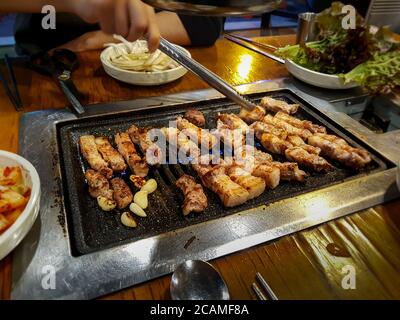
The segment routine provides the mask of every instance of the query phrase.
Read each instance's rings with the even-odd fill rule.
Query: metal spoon
[[[230,298],[228,289],[226,284],[219,272],[209,263],[199,260],[188,260],[178,266],[174,272],[171,279],[170,290],[171,296],[173,300],[229,300]]]

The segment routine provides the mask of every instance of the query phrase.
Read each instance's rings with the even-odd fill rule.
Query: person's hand
[[[110,34],[118,34],[130,41],[134,41],[144,36],[147,40],[150,51],[156,50],[158,46],[160,38],[160,32],[157,25],[153,8],[145,4],[139,0],[74,0],[74,12],[88,23],[99,23],[103,32]]]
[[[92,50],[104,49],[104,43],[110,43],[117,42],[112,35],[106,33],[101,30],[97,30],[99,31],[94,31],[85,33],[78,37],[56,48],[57,49],[59,48],[68,49],[75,52],[80,52]]]

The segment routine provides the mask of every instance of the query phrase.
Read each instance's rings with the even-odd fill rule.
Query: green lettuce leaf
[[[400,85],[400,50],[395,50],[382,54],[375,54],[372,59],[359,65],[349,72],[345,74],[340,75],[346,83],[354,81],[361,85],[372,93],[388,93]]]

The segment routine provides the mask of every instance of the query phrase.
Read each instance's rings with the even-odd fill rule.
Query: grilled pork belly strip
[[[257,105],[254,109],[250,111],[245,108],[242,107],[239,112],[238,116],[247,123],[250,124],[257,121],[261,121],[262,119],[266,114],[266,113],[265,109],[260,106]]]
[[[249,127],[240,117],[235,114],[230,113],[232,114],[220,114],[218,115],[218,119],[224,123],[229,129],[234,130],[241,130],[243,134],[244,133],[248,131]]]
[[[278,182],[279,184],[279,180],[290,181],[295,181],[304,182],[307,175],[304,171],[299,169],[297,163],[293,162],[282,162],[274,161],[271,155],[265,152],[259,150],[254,147],[246,146],[246,150],[253,154],[254,159],[250,159],[246,159],[245,152],[242,151],[240,163],[247,162],[249,163],[254,160],[254,166],[265,165],[269,165],[278,168],[280,172],[280,176]],[[271,189],[275,180],[275,185],[277,185],[276,178],[274,181],[274,173],[271,171],[270,179],[266,179],[267,184]],[[266,171],[266,168],[260,167],[255,173],[253,169],[251,174],[263,177],[258,173],[262,170]],[[268,185],[268,180],[270,182]]]
[[[330,164],[323,158],[317,155],[308,153],[307,151],[300,147],[292,147],[285,150],[285,155],[288,160],[296,162],[301,165],[310,169],[318,172],[331,170],[334,167]]]
[[[119,152],[124,158],[126,162],[134,174],[141,177],[146,177],[148,173],[149,169],[147,165],[141,158],[138,154],[136,149],[130,138],[128,133],[124,132],[122,133],[117,133],[115,136],[115,142],[117,146]]]
[[[185,130],[185,133],[189,135],[189,137],[199,145],[203,143],[211,149],[217,142],[217,141],[216,137],[206,130],[198,127],[192,123],[188,121],[188,120],[181,117],[178,117],[176,121],[177,125],[177,128],[182,131]]]
[[[313,153],[308,153],[303,147],[299,147],[293,146],[290,142],[281,139],[271,134],[263,133],[257,136],[264,148],[273,153],[285,155],[288,160],[296,162],[301,165],[315,171],[326,171],[331,169],[333,167],[325,159]],[[300,177],[303,175],[299,172],[295,173],[293,171],[294,176]],[[285,177],[293,177],[293,175],[291,174]]]
[[[265,149],[270,152],[273,153],[280,154],[284,154],[285,150],[293,146],[292,145],[292,144],[285,140],[281,139],[277,136],[269,133],[256,132],[256,135]]]
[[[281,139],[286,140],[287,136],[288,135],[286,131],[275,126],[264,122],[258,121],[250,125],[250,129],[254,130],[255,134],[260,133],[258,134],[265,133],[269,133],[277,136]]]
[[[277,167],[280,171],[280,180],[285,181],[292,181],[305,182],[307,175],[303,170],[299,169],[298,164],[294,162],[278,162],[275,161],[271,162],[271,166]]]
[[[219,196],[225,207],[232,207],[237,206],[246,202],[249,198],[249,192],[244,188],[238,184],[232,181],[230,177],[225,174],[225,168],[222,166],[214,166],[216,167],[197,165],[193,165],[193,167],[199,175],[204,185],[208,188],[214,192]]]
[[[202,156],[192,162],[192,166],[202,180],[203,185],[210,189],[218,195],[225,206],[230,207],[236,206],[246,202],[249,197],[248,191],[231,180],[225,173],[225,168],[222,166],[214,166],[207,164],[208,165],[203,164],[212,162],[209,154]],[[180,134],[178,129],[169,127],[160,129],[166,137],[167,141],[172,144],[176,143],[179,148],[187,148],[191,150],[192,154],[196,154],[200,155],[200,151],[197,145],[196,145],[191,141]],[[205,158],[208,161],[204,161]]]
[[[262,119],[262,122],[275,126],[282,129],[286,131],[288,135],[293,135],[298,136],[305,140],[313,134],[310,131],[306,129],[302,129],[295,127],[290,124],[279,118],[275,118],[269,114]]]
[[[239,166],[234,165],[227,168],[226,169],[227,174],[231,180],[239,185],[245,189],[246,189],[249,194],[248,199],[252,199],[261,195],[264,191],[266,186],[266,182],[261,178],[253,175]],[[278,180],[279,178],[279,170],[278,172]]]
[[[205,118],[202,112],[196,109],[189,109],[185,112],[184,117],[184,118],[188,120],[190,122],[199,127],[204,127],[206,122]]]
[[[176,182],[176,186],[181,189],[184,195],[184,201],[182,207],[183,214],[186,216],[191,212],[201,212],[205,210],[208,205],[208,201],[203,189],[201,185],[196,183],[195,179],[192,176],[184,174]]]
[[[213,132],[214,135],[222,140],[224,144],[228,146],[232,149],[239,147],[245,144],[245,136],[238,130],[232,130],[225,124],[222,121],[218,119],[217,122],[217,130]]]
[[[86,135],[79,138],[79,143],[81,151],[84,157],[88,162],[91,168],[98,171],[108,179],[112,177],[113,172],[111,168],[108,167],[108,163],[103,159],[98,151],[97,146],[95,142],[95,137],[92,135]]]
[[[309,144],[318,147],[322,150],[322,154],[327,157],[337,161],[347,166],[358,169],[363,167],[371,161],[371,157],[367,151],[362,149],[352,147],[348,145],[346,141],[338,137],[333,135],[321,134],[316,134],[308,139]]]
[[[110,189],[110,186],[108,180],[100,173],[99,172],[92,169],[88,169],[85,173],[85,177],[89,186],[89,193],[93,198],[97,198],[98,196],[102,196],[108,199],[113,200],[113,190]]]
[[[285,121],[295,127],[302,129],[306,129],[310,131],[312,133],[326,133],[326,128],[313,123],[311,121],[305,120],[301,120],[283,112],[277,112],[274,117],[274,118],[278,118]]]
[[[278,167],[268,163],[264,163],[260,164],[256,164],[253,169],[251,173],[253,176],[261,178],[265,181],[266,186],[271,189],[272,189],[276,188],[279,184],[280,180],[280,174],[281,176],[280,170]]]
[[[109,138],[103,137],[96,137],[95,140],[96,145],[98,150],[103,157],[104,160],[109,164],[113,171],[118,172],[122,172],[126,170],[126,165],[123,158],[120,153],[119,153],[113,148],[108,139]]]
[[[180,131],[176,128],[172,127],[164,127],[159,130],[164,134],[165,138],[170,144],[175,145],[179,148],[179,152],[184,154],[184,155],[193,159],[200,157],[200,149],[197,144],[190,140],[188,134],[184,131],[186,130]]]
[[[119,209],[123,209],[127,207],[133,200],[133,196],[131,190],[122,178],[114,178],[110,181],[111,185],[114,192],[114,199],[116,202]]]
[[[310,145],[305,143],[303,139],[298,136],[289,135],[286,140],[292,144],[294,146],[303,148],[305,150],[310,153],[318,155],[320,154],[321,150],[320,148]]]
[[[147,164],[152,165],[157,165],[161,164],[162,160],[162,152],[159,146],[151,140],[150,133],[149,134],[150,128],[139,128],[134,125],[131,125],[127,132],[134,143],[139,145],[143,152],[144,153]]]
[[[296,113],[300,105],[296,104],[288,104],[287,102],[269,97],[265,97],[261,99],[260,106],[264,108],[267,112],[268,111],[275,113],[280,111],[288,114],[292,114]]]
[[[263,179],[266,187],[272,189],[279,185],[280,179],[280,172],[279,168],[271,164],[272,158],[273,157],[268,154],[258,150],[252,146],[247,145],[242,149],[236,150],[235,156],[232,162],[234,165],[239,166],[254,176]]]

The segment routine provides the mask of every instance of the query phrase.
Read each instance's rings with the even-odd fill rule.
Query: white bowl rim
[[[305,71],[321,76],[334,79],[342,80],[338,75],[334,75],[325,73],[318,72],[307,68],[300,65],[294,62],[293,60],[289,59],[285,59],[285,61],[294,65],[298,68]]]
[[[123,69],[116,67],[110,63],[108,59],[105,56],[107,52],[113,49],[112,47],[107,47],[101,52],[100,57],[101,62],[105,64],[112,69],[119,72],[123,72],[131,74],[138,74],[142,75],[146,74],[149,75],[153,75],[169,73],[175,72],[179,69],[185,69],[182,65],[178,65],[178,66],[172,69],[163,70],[157,71],[136,71]],[[184,51],[190,58],[191,56],[190,52],[186,49],[178,45],[175,44],[173,45],[177,47]],[[116,44],[122,46],[125,44],[121,43]]]
[[[32,164],[27,160],[21,156],[17,155],[17,154],[2,150],[0,150],[0,156],[4,156],[10,159],[15,161],[26,170],[27,170],[30,176],[32,183],[31,193],[30,198],[24,210],[17,219],[5,232],[0,235],[0,245],[5,241],[15,232],[22,226],[28,218],[31,212],[33,212],[36,204],[40,195],[40,181],[39,176],[36,170]]]

